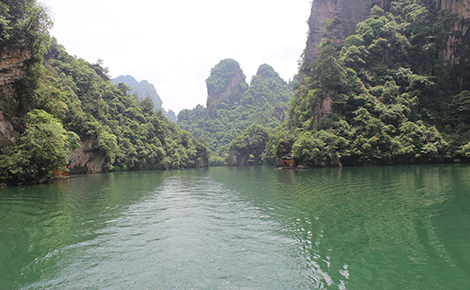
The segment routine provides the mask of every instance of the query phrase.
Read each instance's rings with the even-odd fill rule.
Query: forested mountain
[[[470,111],[469,72],[470,66],[469,37],[466,33],[469,23],[469,17],[454,12],[429,0],[399,0],[389,2],[383,9],[377,6],[371,8],[369,18],[357,24],[356,34],[350,35],[341,42],[324,39],[315,50],[307,47],[300,71],[302,79],[296,90],[290,106],[287,120],[275,130],[268,143],[264,156],[266,161],[273,163],[286,153],[294,153],[305,166],[321,166],[421,163],[467,160],[470,156],[470,129],[468,116]],[[326,36],[340,21],[334,18],[324,22]],[[450,56],[449,48],[453,48]]]
[[[138,82],[133,76],[129,75],[125,76],[121,75],[117,77],[112,79],[112,82],[116,85],[122,82],[132,89],[129,93],[136,94],[137,100],[140,101],[145,99],[148,95],[154,104],[154,109],[162,108],[162,101],[156,90],[154,85],[145,80],[140,81],[142,82]]]
[[[104,67],[70,56],[56,40],[49,37],[48,30],[51,23],[42,6],[33,0],[0,2],[0,55],[1,59],[0,82],[0,182],[13,183],[46,181],[55,169],[64,169],[68,163],[71,171],[94,172],[113,170],[162,169],[208,166],[208,150],[206,146],[192,137],[188,132],[182,131],[159,112],[153,112],[154,105],[149,97],[139,102],[129,93],[130,88],[122,83],[116,86],[109,81]]]
[[[177,122],[177,118],[175,114],[172,110],[167,111],[162,108],[162,101],[156,90],[154,85],[145,80],[138,82],[133,76],[129,75],[123,76],[122,75],[112,79],[112,82],[116,85],[122,82],[127,85],[131,89],[130,93],[136,96],[136,98],[139,102],[143,100],[147,97],[150,97],[154,104],[154,110],[162,110],[165,116],[170,120],[176,123]]]
[[[234,59],[225,59],[214,67],[206,81],[208,96],[206,108],[200,105],[191,110],[182,110],[178,115],[178,124],[181,128],[190,132],[197,138],[205,140],[211,150],[211,165],[222,165],[227,163],[231,165],[243,165],[249,158],[249,154],[256,153],[245,151],[246,156],[239,158],[229,158],[229,150],[231,143],[251,125],[258,125],[264,128],[259,130],[268,132],[282,123],[286,115],[288,104],[293,94],[291,86],[287,83],[274,71],[272,67],[266,64],[261,65],[248,86],[239,64]],[[254,150],[260,155],[264,148],[265,142],[259,144],[260,148]],[[254,156],[251,160],[260,160],[260,156]],[[244,162],[229,162],[229,160],[236,160]],[[238,147],[241,148],[240,139],[238,139]]]

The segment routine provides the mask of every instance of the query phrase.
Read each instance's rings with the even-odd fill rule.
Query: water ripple
[[[0,194],[0,288],[51,289],[340,289],[382,289],[386,288],[441,289],[466,289],[469,285],[470,253],[466,244],[470,237],[470,206],[468,198],[470,170],[466,167],[438,166],[350,168],[297,171],[277,171],[267,167],[237,168],[220,168],[166,172],[119,173],[77,177],[68,183],[35,187],[9,188]]]

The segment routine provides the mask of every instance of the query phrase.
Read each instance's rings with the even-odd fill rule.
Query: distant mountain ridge
[[[138,100],[140,101],[144,99],[145,97],[150,96],[150,97],[154,103],[154,109],[162,108],[162,101],[156,90],[155,86],[147,81],[148,80],[143,80],[139,83],[133,76],[129,75],[121,75],[111,80],[116,85],[122,82],[131,88],[131,94],[137,94]]]
[[[137,101],[141,101],[149,95],[154,104],[154,110],[161,109],[163,110],[165,116],[170,120],[176,123],[177,119],[175,112],[171,110],[165,111],[162,107],[162,101],[156,90],[155,86],[147,81],[148,80],[143,80],[139,82],[131,75],[121,75],[111,80],[116,85],[122,82],[132,89],[130,94],[137,94]]]

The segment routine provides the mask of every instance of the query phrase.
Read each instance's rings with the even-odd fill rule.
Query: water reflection
[[[103,227],[105,221],[120,212],[127,206],[137,201],[154,188],[162,181],[157,176],[141,173],[135,175],[127,173],[114,173],[98,175],[78,176],[69,181],[35,186],[9,187],[0,190],[0,289],[20,288],[45,277],[44,269],[47,269],[47,275],[51,276],[58,271],[57,263],[65,258],[63,254],[65,248],[75,244],[94,239],[98,236],[97,231]],[[125,181],[118,177],[126,175]]]
[[[462,207],[461,201],[455,201],[456,195],[469,191],[468,167],[458,165],[444,166],[402,166],[371,168],[350,168],[292,171],[278,171],[262,172],[271,177],[263,180],[270,185],[260,185],[257,173],[252,168],[234,172],[233,180],[243,179],[249,190],[241,191],[249,201],[282,224],[280,231],[294,240],[292,256],[303,269],[303,275],[311,281],[313,288],[350,289],[385,289],[407,284],[418,289],[441,287],[446,290],[449,282],[461,281],[459,285],[469,285],[469,251],[464,249],[464,238],[470,238],[468,219],[469,215],[468,198],[464,198],[466,207]],[[449,216],[443,214],[443,208],[449,205],[453,208],[458,203],[463,210],[456,215],[467,218],[450,222]],[[464,230],[457,233],[442,234],[448,231],[449,223],[451,228]],[[453,254],[456,245],[463,256]],[[456,187],[460,180],[466,180],[465,185]],[[236,185],[229,180],[220,179],[226,183]]]
[[[164,172],[115,173],[102,175],[80,176],[67,182],[33,187],[8,188],[0,190],[0,288],[54,289],[67,288],[191,289],[468,289],[470,285],[470,198],[470,167],[463,165],[440,165],[436,166],[418,166],[297,170],[274,170],[268,167],[218,168]]]

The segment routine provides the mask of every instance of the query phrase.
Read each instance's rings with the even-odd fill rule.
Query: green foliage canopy
[[[372,8],[369,18],[357,25],[357,33],[346,38],[343,46],[336,46],[324,40],[319,47],[320,55],[313,63],[302,63],[302,69],[309,72],[296,91],[290,105],[287,121],[275,129],[264,153],[264,161],[273,163],[286,153],[295,153],[303,165],[312,166],[366,165],[440,162],[452,160],[453,156],[467,158],[470,138],[467,114],[467,92],[463,91],[449,98],[458,88],[458,84],[449,90],[435,75],[443,72],[429,69],[436,66],[439,61],[437,54],[440,50],[449,18],[446,13],[434,13],[427,2],[400,0],[393,2],[390,12],[377,7]],[[427,51],[417,63],[414,59],[419,54],[425,44]],[[438,128],[448,128],[445,136]],[[453,134],[452,128],[457,128],[461,134]],[[450,143],[445,137],[451,137]],[[434,20],[438,25],[431,25]]]
[[[221,100],[217,105],[211,104],[214,114],[209,114],[208,109],[200,105],[191,110],[183,110],[178,115],[178,124],[181,128],[190,132],[196,137],[206,141],[211,151],[211,165],[224,165],[228,159],[230,144],[251,125],[261,125],[269,131],[280,124],[287,116],[287,106],[293,94],[291,85],[285,82],[271,66],[264,64],[258,68],[257,74],[252,79],[249,86],[240,98],[236,97],[231,97]],[[208,86],[208,105],[213,99],[209,93],[224,93],[223,89],[218,91],[215,87],[224,87],[228,85],[235,74],[227,72],[228,69],[239,71],[239,64],[231,60],[221,62],[213,68],[207,82]]]
[[[78,143],[79,137],[73,132],[65,130],[59,120],[42,110],[34,110],[28,114],[26,129],[19,141],[18,145],[9,147],[5,150],[5,154],[0,154],[0,180],[8,182],[44,182],[51,176],[53,169],[65,169],[66,165],[65,159],[71,152],[79,147]]]

